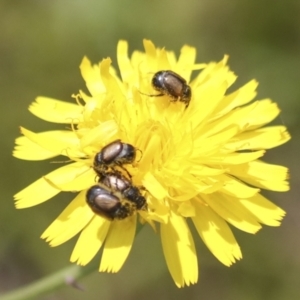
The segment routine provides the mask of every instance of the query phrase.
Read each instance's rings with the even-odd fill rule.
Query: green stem
[[[32,300],[42,296],[63,287],[67,285],[75,287],[80,289],[80,285],[77,285],[77,280],[97,270],[98,266],[94,263],[91,263],[84,267],[76,265],[72,265],[50,275],[33,283],[23,287],[17,289],[0,296],[0,300]],[[136,235],[138,234],[143,226],[142,226],[138,222],[136,230]]]
[[[24,300],[28,299],[32,300],[43,295],[68,285],[76,287],[76,281],[80,278],[86,276],[92,272],[97,270],[97,266],[92,263],[84,267],[76,265],[72,265],[52,274],[29,285],[12,291],[0,296],[0,300]]]

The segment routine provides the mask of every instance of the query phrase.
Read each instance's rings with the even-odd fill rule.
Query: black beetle
[[[176,73],[170,70],[166,70],[162,71],[155,73],[152,79],[152,85],[154,89],[160,92],[160,94],[154,95],[147,95],[153,97],[157,97],[167,95],[171,98],[173,102],[178,101],[178,100],[185,103],[186,107],[188,107],[190,101],[192,96],[192,92],[190,87],[187,83],[186,80]]]
[[[100,178],[98,184],[91,187],[86,194],[86,201],[91,208],[95,213],[104,217],[110,220],[119,219],[123,219],[134,214],[135,211],[140,210],[145,210],[147,206],[145,197],[141,193],[138,187],[133,186],[131,182],[120,173],[116,171],[114,172],[108,172],[100,175]]]
[[[118,172],[111,172],[106,174],[100,178],[99,183],[102,183],[114,192],[118,192],[121,194],[122,198],[124,198],[129,201],[135,206],[137,210],[144,209],[146,206],[146,201],[145,197],[141,195],[139,188],[136,188],[138,187],[132,185],[132,183]]]
[[[119,139],[110,143],[101,149],[102,150],[95,155],[94,160],[93,167],[96,173],[100,175],[105,173],[109,166],[117,165],[126,171],[130,178],[130,175],[127,170],[122,167],[123,164],[128,164],[133,163],[136,157],[136,151],[135,147],[130,144],[124,143]]]
[[[99,185],[95,185],[88,189],[86,196],[86,202],[95,213],[106,218],[110,220],[117,219],[123,219],[133,214],[133,210],[131,206],[126,203],[122,203],[118,196],[113,194],[110,190],[104,188]]]

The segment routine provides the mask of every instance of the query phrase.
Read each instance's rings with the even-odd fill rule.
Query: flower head
[[[60,245],[80,233],[78,240],[71,256],[71,261],[85,266],[96,254],[103,245],[103,252],[99,271],[117,272],[126,260],[134,239],[137,222],[148,223],[154,227],[159,226],[163,250],[169,270],[178,287],[196,283],[198,278],[197,254],[187,220],[191,219],[200,237],[217,259],[228,266],[241,258],[242,254],[229,225],[249,233],[256,233],[263,225],[278,226],[285,212],[260,194],[261,190],[288,191],[287,168],[265,163],[261,159],[267,150],[287,142],[290,138],[284,126],[263,127],[279,114],[278,106],[269,99],[255,101],[257,82],[252,80],[234,92],[228,93],[228,89],[238,77],[227,67],[227,55],[221,61],[204,64],[195,64],[196,50],[188,46],[183,46],[178,60],[174,53],[155,47],[152,42],[144,40],[145,52],[136,51],[128,58],[128,44],[120,40],[117,50],[120,78],[107,57],[97,65],[92,65],[86,57],[79,66],[90,95],[82,91],[74,97],[77,103],[69,103],[39,96],[29,109],[35,116],[50,122],[68,124],[71,129],[36,133],[21,127],[22,137],[17,138],[14,156],[21,159],[34,160],[50,159],[61,155],[73,162],[64,165],[39,179],[15,195],[17,209],[39,204],[64,191],[78,191],[77,196],[46,230],[42,236],[52,246]],[[117,140],[133,145],[139,152],[139,157],[132,163],[117,167],[120,173],[124,167],[131,178],[126,177],[146,199],[147,205],[142,209],[136,209],[129,215],[119,220],[110,220],[95,213],[86,202],[86,191],[97,182],[97,173],[93,168],[95,155],[108,144]],[[167,72],[166,85],[158,88],[151,84],[153,76],[163,69]],[[183,88],[190,88],[191,96],[182,97]],[[199,72],[191,81],[192,71]]]

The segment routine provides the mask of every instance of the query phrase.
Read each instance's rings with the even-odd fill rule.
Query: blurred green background
[[[299,196],[300,90],[300,1],[294,0],[279,1],[263,0],[188,0],[184,1],[164,0],[143,1],[139,0],[85,0],[45,1],[39,0],[15,1],[1,0],[0,5],[0,97],[1,113],[1,198],[0,220],[1,224],[0,271],[0,293],[30,282],[68,265],[70,254],[74,246],[76,239],[56,248],[51,248],[38,237],[74,196],[67,193],[31,209],[19,210],[14,209],[12,195],[57,166],[48,162],[30,162],[18,160],[11,157],[15,139],[19,134],[18,126],[22,125],[34,131],[41,131],[56,128],[54,124],[48,124],[30,114],[27,109],[36,96],[42,95],[70,101],[71,94],[86,88],[77,67],[85,54],[95,63],[110,55],[116,67],[116,47],[118,39],[127,39],[131,49],[142,49],[142,38],[152,39],[156,45],[178,52],[183,44],[196,46],[198,63],[219,60],[226,54],[230,55],[229,66],[239,77],[236,88],[253,78],[259,81],[258,98],[270,97],[280,105],[282,113],[275,123],[287,125],[293,137],[291,142],[269,152],[265,158],[268,162],[290,166],[292,191],[288,193],[266,193],[268,197],[288,212],[280,228],[266,227],[254,236],[234,230],[243,252],[244,259],[229,268],[222,265],[214,258],[199,239],[195,239],[199,257],[200,277],[199,284],[178,290],[172,281],[164,261],[159,238],[148,228],[144,228],[137,237],[130,255],[123,268],[117,275],[93,273],[79,282],[86,288],[84,292],[67,287],[41,299],[47,300],[76,299],[206,299],[241,300],[264,299],[300,299],[300,238]],[[95,259],[100,260],[100,254]]]

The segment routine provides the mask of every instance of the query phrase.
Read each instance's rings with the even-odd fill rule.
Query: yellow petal
[[[81,191],[83,192],[79,193],[65,209],[45,231],[40,238],[46,239],[52,247],[57,246],[65,242],[70,239],[74,236],[86,226],[94,216],[94,214],[90,208],[86,203],[85,196],[86,191]]]
[[[195,95],[193,99],[194,101],[190,103],[191,107],[195,106],[199,106],[199,109],[197,111],[193,120],[197,121],[198,124],[204,122],[210,115],[218,105],[223,98],[224,95],[226,91],[227,87],[225,83],[215,83],[215,82],[210,84],[204,85],[194,89],[194,93]],[[204,102],[203,100],[200,104],[201,99],[209,99],[209,101]]]
[[[144,47],[145,49],[146,59],[148,67],[152,72],[157,71],[156,69],[157,65],[156,54],[156,49],[154,44],[149,40],[144,39],[143,42]]]
[[[100,72],[103,83],[108,91],[113,91],[114,95],[115,98],[118,99],[118,103],[128,100],[126,99],[122,89],[122,86],[118,83],[117,79],[111,72],[111,60],[112,59],[108,58],[107,59],[103,59],[101,63],[100,64]]]
[[[53,152],[46,149],[33,142],[26,137],[24,136],[20,136],[22,137],[18,137],[15,141],[16,145],[13,152],[13,156],[20,159],[33,161],[42,160],[48,159],[57,156],[57,153],[53,153]]]
[[[289,185],[287,181],[288,175],[288,169],[282,166],[270,164],[265,163],[261,161],[254,161],[247,164],[232,166],[230,168],[230,173],[235,176],[239,178],[249,184],[255,186],[270,190],[283,192],[289,190]]]
[[[164,201],[160,201],[154,197],[150,196],[147,197],[147,202],[149,210],[146,213],[140,212],[144,218],[148,220],[152,220],[156,221],[160,223],[166,223],[168,222],[169,208],[165,203]]]
[[[161,184],[153,175],[153,174],[149,172],[144,176],[143,185],[153,196],[159,200],[163,200],[168,195],[167,191]]]
[[[175,60],[175,56],[174,52],[169,51],[167,52],[164,48],[162,49],[157,49],[157,68],[159,68],[159,69],[155,71],[164,70],[169,70],[171,69],[171,65],[172,61],[174,63],[176,59]]]
[[[252,80],[234,92],[228,95],[226,95],[220,103],[213,117],[213,120],[217,119],[221,116],[225,115],[231,111],[235,108],[246,104],[252,100],[253,100],[257,93],[255,91],[258,85],[257,81],[256,80]]]
[[[246,131],[253,130],[266,124],[270,122],[276,118],[279,115],[280,111],[276,103],[273,102],[269,99],[265,99],[263,100],[255,101],[253,109],[249,114],[244,120],[245,126],[248,130]]]
[[[230,87],[235,81],[237,77],[233,72],[229,70],[228,66],[226,66],[227,61],[229,57],[225,55],[221,62],[217,62],[219,63],[212,62],[208,64],[207,65],[205,69],[201,72],[191,84],[192,85],[194,89],[193,94],[197,94],[195,87],[204,87],[208,85],[214,85],[215,87],[219,87],[224,84],[226,87],[226,89]],[[199,105],[201,100],[197,96],[196,99],[194,97],[194,102],[198,102],[195,104]],[[206,98],[204,99],[208,99],[210,98]]]
[[[191,156],[191,159],[198,163],[208,164],[217,163],[222,163],[222,159],[220,162],[218,153],[216,153],[225,142],[229,139],[236,135],[238,131],[238,127],[234,125],[210,137],[205,139],[199,138],[194,141],[195,148]]]
[[[41,147],[49,151],[53,152],[53,155],[63,155],[71,157],[83,157],[84,153],[81,152],[79,148],[79,140],[75,133],[71,131],[51,131],[39,133],[35,133],[26,129],[21,126],[21,132],[31,141],[35,143]],[[24,151],[28,151],[28,149],[24,149]]]
[[[59,189],[49,184],[44,178],[41,178],[31,184],[16,194],[14,196],[16,208],[20,209],[23,208],[27,208],[44,202],[58,194],[60,191]],[[54,171],[49,174],[54,173],[57,171]]]
[[[180,76],[181,76],[188,82],[190,81],[192,66],[194,65],[196,57],[196,49],[193,47],[191,47],[186,45],[181,48],[180,54],[176,68],[174,71],[176,72],[180,72]]]
[[[233,141],[226,144],[226,148],[237,150],[250,150],[270,149],[278,146],[287,142],[290,138],[289,134],[284,126],[272,126],[251,131],[239,134]]]
[[[80,173],[76,174],[71,171],[72,173],[67,172],[66,176],[63,179],[58,177],[50,179],[46,176],[45,177],[46,180],[50,183],[54,185],[62,191],[72,191],[70,192],[80,191],[89,188],[96,180],[96,175],[92,168],[88,168],[90,169],[85,170]],[[70,175],[71,177],[67,176]]]
[[[85,81],[88,89],[93,96],[100,95],[105,93],[106,89],[102,81],[100,74],[99,66],[96,65],[92,66],[91,63],[87,57],[84,57],[80,65],[81,74]]]
[[[173,212],[170,212],[170,216],[168,224],[160,224],[161,232],[161,238],[163,249],[164,255],[170,272],[173,279],[178,287],[183,287],[185,284],[188,285],[196,283],[198,280],[198,268],[197,257],[195,248],[192,236],[186,222],[184,218],[178,215]]]
[[[261,151],[255,151],[247,153],[235,153],[227,154],[224,158],[223,163],[226,164],[233,164],[235,165],[253,161],[261,157],[265,154],[265,151],[263,150],[259,150]]]
[[[233,235],[231,230],[226,222],[208,206],[203,205],[196,203],[195,206],[196,212],[196,216],[192,218],[194,224],[201,238],[208,248],[216,258],[220,260],[224,265],[229,266],[234,263],[238,260],[242,258],[242,254],[240,248]]]
[[[208,137],[209,137],[216,134],[216,133],[221,132],[226,128],[231,126],[234,124],[239,128],[239,132],[245,128],[245,120],[249,114],[253,111],[254,107],[253,103],[250,105],[244,107],[238,108],[237,108],[212,122],[209,122],[202,131],[203,131],[201,138]]]
[[[122,40],[118,42],[117,51],[117,55],[118,63],[121,75],[122,80],[127,83],[131,83],[134,79],[133,77],[135,73],[131,65],[131,62],[128,56],[128,45],[127,41]]]
[[[84,107],[83,114],[82,112],[84,122],[90,122],[93,117],[93,114],[97,108],[98,103],[99,105],[99,100],[95,97],[91,97],[81,90],[80,89],[78,97],[82,99],[85,104]],[[80,130],[80,126],[78,129]]]
[[[246,199],[242,199],[240,200],[242,204],[243,205],[252,213],[253,213],[259,222],[266,225],[271,226],[280,226],[281,221],[285,214],[285,211],[284,211],[280,208],[267,199],[261,195],[257,193],[254,197]]]
[[[237,228],[241,230],[252,234],[257,232],[262,227],[252,213],[247,210],[241,203],[239,199],[231,197],[221,193],[215,193],[208,195],[201,195],[201,197],[218,215],[231,224]]]
[[[181,203],[178,208],[177,213],[185,217],[185,218],[190,217],[194,217],[195,215],[196,214],[194,205],[192,205],[190,201],[186,201],[182,203]]]
[[[81,189],[89,186],[93,183],[95,176],[93,173],[91,168],[84,162],[76,162],[64,166],[44,176],[45,180],[56,187],[56,188],[61,187],[68,191],[77,191]],[[75,187],[72,183],[74,181],[79,185]],[[80,179],[76,179],[79,178],[84,179],[84,182],[79,183]]]
[[[111,140],[113,136],[115,136],[118,130],[118,126],[114,120],[109,120],[103,122],[97,126],[86,132],[84,134],[80,141],[80,144],[83,149],[91,145],[96,144],[103,140],[103,136],[107,140]]]
[[[196,187],[198,190],[198,194],[200,193],[209,194],[213,193],[221,189],[223,185],[223,183],[216,178],[212,177],[208,177],[206,178],[202,178],[200,182],[200,180],[198,180],[198,185],[196,182]]]
[[[110,226],[111,222],[103,218],[98,216],[94,216],[90,223],[84,228],[79,237],[76,244],[71,256],[70,261],[75,262],[80,265],[85,265],[90,262],[100,249],[103,244]]]
[[[218,178],[222,183],[223,181],[223,187],[219,190],[230,196],[232,196],[238,198],[248,198],[253,196],[259,192],[260,190],[256,188],[253,188],[232,177],[226,176],[228,175],[222,174],[224,175],[219,175]]]
[[[223,174],[227,170],[219,168],[214,168],[203,165],[199,165],[193,164],[189,172],[194,176],[204,177],[207,176],[213,176]]]
[[[113,222],[108,233],[103,252],[99,271],[103,272],[105,271],[114,273],[119,271],[128,256],[132,246],[135,234],[136,226],[136,215],[122,220]]]
[[[68,124],[77,124],[83,121],[82,114],[83,108],[76,104],[45,97],[37,97],[35,101],[29,106],[29,111],[36,116],[46,121],[57,123]]]

